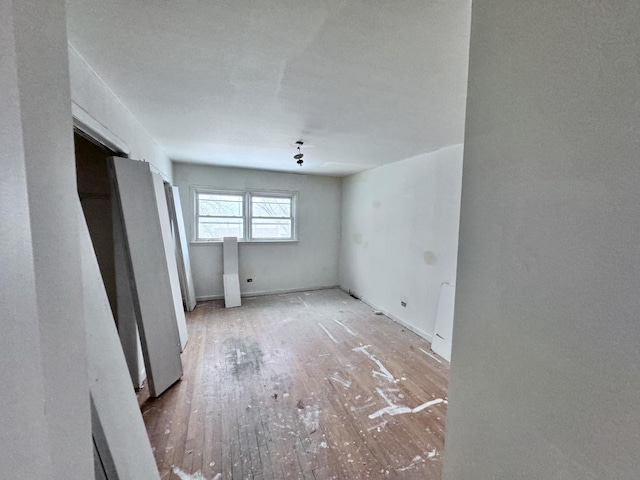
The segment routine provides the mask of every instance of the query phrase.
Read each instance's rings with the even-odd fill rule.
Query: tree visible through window
[[[252,238],[257,239],[290,239],[292,236],[292,201],[291,197],[279,197],[251,196],[251,226]]]
[[[295,206],[296,194],[288,192],[267,193],[241,192],[226,192],[199,190],[195,190],[195,241],[219,241],[226,237],[234,237],[247,241],[272,241],[295,240]]]
[[[233,237],[244,238],[244,223],[243,206],[244,200],[243,195],[215,194],[197,193],[197,240],[204,240],[221,239],[224,237]]]

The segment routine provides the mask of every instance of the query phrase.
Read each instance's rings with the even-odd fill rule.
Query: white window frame
[[[248,191],[246,202],[247,210],[246,219],[248,223],[248,229],[247,229],[249,241],[254,242],[280,242],[295,241],[297,240],[296,217],[297,192],[290,192]],[[291,237],[282,239],[266,238],[257,238],[253,236],[253,218],[252,198],[254,197],[280,198],[288,198],[290,201],[290,217],[263,217],[257,216],[254,218],[269,219],[267,218],[280,219],[291,219]]]
[[[238,218],[242,219],[244,236],[246,237],[247,233],[246,226],[246,213],[247,207],[246,200],[246,192],[242,191],[229,191],[206,189],[196,188],[193,197],[194,218],[193,239],[194,243],[207,243],[211,242],[222,241],[222,239],[201,239],[198,235],[198,228],[200,215],[199,214],[199,194],[222,195],[226,195],[241,196],[243,199],[242,211],[241,216],[214,216],[217,218]],[[239,238],[239,240],[244,240],[244,238]]]
[[[193,220],[192,243],[201,244],[220,243],[224,240],[220,238],[207,239],[198,237],[199,209],[198,200],[199,194],[228,195],[243,196],[243,204],[242,213],[244,237],[238,239],[239,242],[250,243],[290,243],[298,241],[297,232],[297,202],[298,192],[290,191],[268,190],[227,190],[204,187],[192,187]],[[252,204],[251,200],[253,196],[260,197],[289,198],[291,202],[291,217],[280,217],[282,218],[291,218],[291,237],[282,239],[272,238],[254,238],[252,230]],[[279,217],[255,217],[258,218],[281,218]]]

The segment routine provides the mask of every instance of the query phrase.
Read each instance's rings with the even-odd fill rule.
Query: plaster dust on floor
[[[321,410],[318,405],[306,405],[303,409],[299,410],[300,417],[309,433],[312,433],[318,430],[319,426],[319,419]]]
[[[185,472],[180,468],[174,465],[173,472],[182,480],[209,480],[204,477],[200,471],[193,474],[189,474]],[[218,473],[210,480],[219,480],[222,478],[222,474]]]

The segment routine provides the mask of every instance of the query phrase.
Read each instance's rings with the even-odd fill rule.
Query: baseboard
[[[424,339],[431,344],[433,339],[432,335],[409,323],[395,316],[389,312],[384,309],[379,307],[365,298],[355,295],[354,296],[358,299],[373,309],[382,313],[386,316],[391,319],[395,322],[411,331]],[[351,294],[351,292],[346,289],[342,287],[338,287],[346,293]]]
[[[390,319],[421,337],[431,344],[433,339],[432,335],[411,324],[406,321],[395,316],[389,312],[371,302],[367,299],[362,297],[355,297],[373,309],[381,312]],[[282,294],[321,290],[338,288],[350,294],[348,290],[338,285],[331,285],[327,286],[323,286],[274,290],[242,293],[241,298],[248,298],[261,296]],[[219,300],[224,299],[224,294],[215,294],[217,295],[199,296],[196,297],[196,301],[202,302],[203,301]]]
[[[260,296],[283,294],[311,291],[340,288],[338,285],[331,285],[327,286],[321,286],[287,289],[269,290],[254,292],[249,292],[241,293],[241,298],[248,298]],[[196,301],[207,301],[224,299],[224,294],[215,294],[217,295],[199,296],[196,297]]]
[[[215,295],[196,296],[196,302],[208,301],[224,299],[224,295],[222,294],[218,294],[216,295]]]

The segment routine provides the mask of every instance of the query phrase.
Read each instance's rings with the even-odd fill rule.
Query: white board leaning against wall
[[[144,479],[158,479],[159,477],[149,440],[135,395],[132,389],[127,367],[98,265],[84,217],[79,211],[82,278],[86,332],[88,380],[92,406],[92,430],[94,442],[95,454],[100,460],[95,463],[105,470],[102,477],[108,480],[129,478]]]
[[[441,289],[438,303],[434,333],[431,347],[433,351],[450,362],[451,360],[452,340],[454,316],[455,298],[455,286],[448,283],[443,283]]]
[[[241,296],[239,282],[238,247],[238,241],[237,237],[223,237],[223,279],[224,289],[225,307],[229,308],[241,306]]]
[[[184,304],[187,311],[193,311],[196,306],[196,299],[189,254],[188,243],[181,203],[178,187],[167,185],[165,187],[168,206],[173,229],[173,233],[175,245],[175,253],[177,262],[180,284]]]
[[[135,315],[138,326],[151,397],[157,397],[182,377],[182,367],[180,355],[180,343],[165,251],[162,241],[162,233],[152,175],[148,163],[119,157],[109,157],[108,163],[115,209],[114,222],[120,222],[126,261]]]
[[[160,174],[152,173],[153,179],[159,216],[160,224],[164,249],[168,270],[173,303],[180,340],[181,350],[184,350],[188,339],[186,320],[182,303],[179,279],[175,253],[175,247],[171,230],[171,226],[165,189],[164,180]]]

